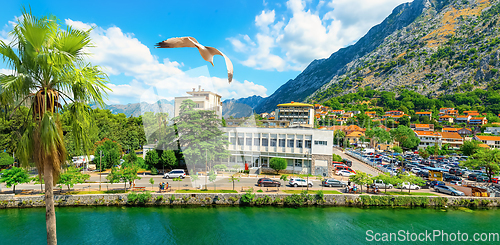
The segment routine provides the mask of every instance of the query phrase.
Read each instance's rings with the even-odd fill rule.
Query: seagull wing
[[[197,47],[196,44],[199,44],[195,38],[191,37],[177,37],[175,38],[171,38],[156,44],[157,48],[172,48],[191,47]]]
[[[233,76],[233,67],[232,63],[229,58],[217,49],[212,47],[205,46],[205,47],[209,52],[212,56],[215,55],[220,55],[224,57],[228,73],[228,82],[231,83]]]

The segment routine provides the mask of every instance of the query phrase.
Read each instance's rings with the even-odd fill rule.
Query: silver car
[[[448,186],[438,186],[438,185],[434,187],[434,188],[436,192],[443,193],[456,196],[464,196],[464,193],[455,189],[454,187]]]
[[[175,169],[167,173],[165,173],[163,178],[179,178],[184,179],[186,176],[186,174],[184,170],[182,169]]]

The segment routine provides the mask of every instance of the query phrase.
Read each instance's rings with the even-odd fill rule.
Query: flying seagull
[[[215,48],[201,45],[195,38],[191,37],[178,37],[174,38],[171,38],[156,44],[157,48],[172,48],[193,47],[197,47],[203,59],[209,62],[214,66],[213,61],[213,55],[220,55],[224,57],[226,63],[228,74],[228,82],[231,83],[233,76],[233,66],[229,58],[217,49]]]

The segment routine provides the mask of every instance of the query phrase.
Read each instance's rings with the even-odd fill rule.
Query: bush
[[[259,190],[256,191],[258,192],[263,192],[263,191],[259,189]]]
[[[152,195],[148,192],[144,192],[146,193],[139,193],[141,194],[134,193],[128,194],[128,201],[129,203],[138,204],[144,204],[148,202],[148,201],[152,199]]]
[[[151,174],[153,175],[157,175],[158,174],[158,170],[154,167],[152,167],[151,170]]]
[[[254,200],[255,198],[255,194],[252,194],[250,189],[246,193],[241,196],[240,203],[243,205],[247,205],[251,204]]]
[[[304,198],[297,194],[293,194],[290,196],[288,196],[284,198],[284,205],[287,206],[302,206],[304,202]]]

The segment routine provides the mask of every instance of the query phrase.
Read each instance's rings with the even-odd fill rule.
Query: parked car
[[[489,182],[498,184],[499,182],[500,177],[499,179],[499,177],[496,177],[492,178]]]
[[[476,182],[489,182],[489,178],[486,176],[480,175],[476,177]]]
[[[352,161],[346,159],[342,159],[342,162],[346,165],[350,167],[352,167]]]
[[[445,173],[444,173],[443,177],[445,181],[451,181],[453,180],[457,181],[461,180],[461,178],[454,175],[449,174]]]
[[[444,186],[436,186],[435,189],[436,192],[443,193],[456,196],[464,196],[464,193],[455,189],[454,187],[448,186],[442,185]]]
[[[378,188],[381,189],[386,189],[384,188],[391,189],[393,188],[393,185],[391,184],[387,184],[387,185],[381,180],[374,180],[373,184]]]
[[[163,178],[179,178],[184,179],[186,176],[186,174],[184,170],[182,169],[175,169],[167,173],[165,173]]]
[[[351,176],[355,175],[355,173],[350,172],[346,170],[339,170],[341,171],[337,171],[336,174],[340,176],[350,177]]]
[[[453,185],[457,185],[462,186],[463,182],[461,181],[453,180],[449,183]]]
[[[293,178],[289,180],[289,185],[293,187],[306,186],[313,187],[313,185],[312,181],[307,182],[305,179],[299,178]]]
[[[419,186],[414,184],[411,184],[407,182],[404,182],[398,186],[399,188],[403,189],[418,190],[422,187]]]
[[[468,175],[467,179],[469,180],[476,181],[478,176],[477,174],[472,173]]]
[[[322,181],[322,186],[329,187],[335,187],[335,186],[339,187],[343,187],[347,186],[347,183],[334,179],[326,179]]]
[[[471,171],[464,171],[462,175],[462,177],[468,179],[468,176],[473,173],[469,172]]]
[[[434,181],[436,180],[429,182],[429,186],[432,188],[435,188],[437,186],[445,186],[445,183],[442,181]]]
[[[463,175],[465,171],[461,169],[457,169],[459,170],[456,170],[454,174],[456,175],[454,176],[463,176]]]
[[[257,185],[260,187],[280,187],[281,185],[281,183],[275,180],[273,180],[269,178],[260,178],[259,180],[258,178]]]

